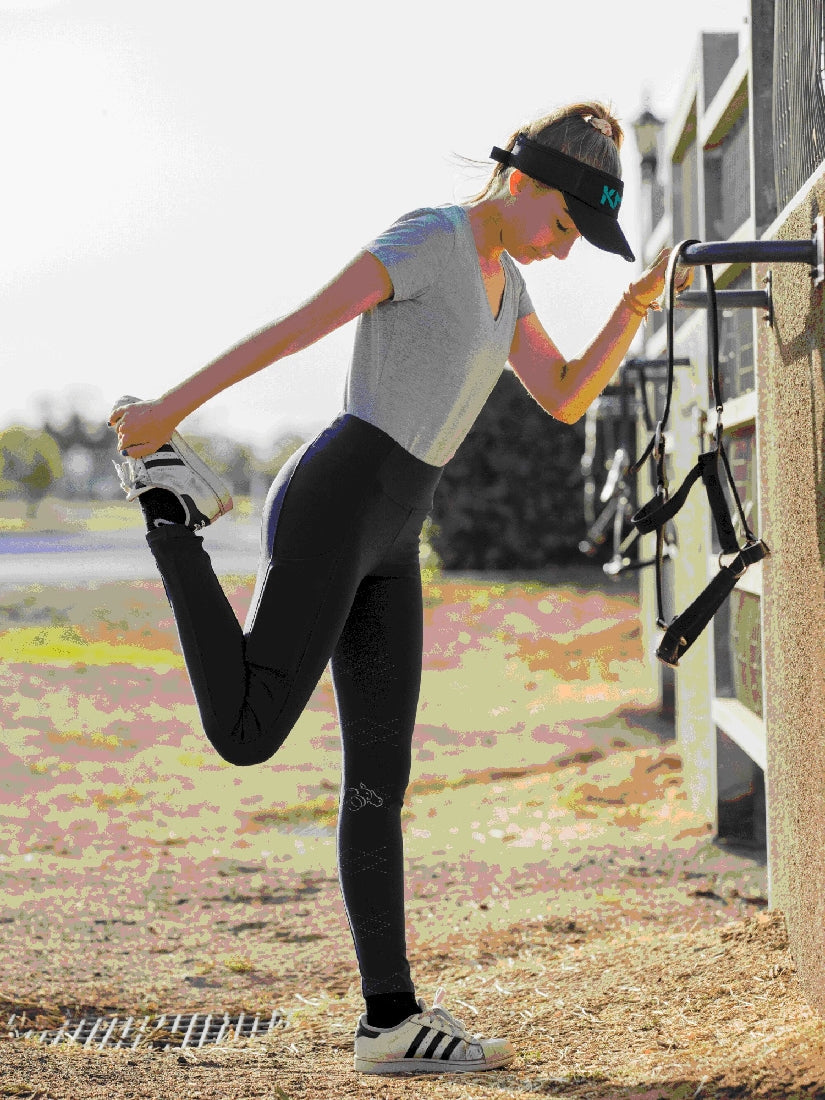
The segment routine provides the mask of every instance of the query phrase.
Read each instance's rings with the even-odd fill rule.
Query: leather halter
[[[676,668],[680,659],[708,624],[749,566],[765,558],[770,552],[769,547],[750,529],[731,470],[723,442],[723,404],[719,373],[719,339],[716,293],[712,265],[705,266],[708,290],[708,313],[713,391],[717,417],[713,450],[701,454],[679,489],[671,497],[665,473],[665,431],[669,415],[674,377],[674,322],[675,270],[681,253],[689,245],[701,242],[686,239],[676,246],[671,254],[666,277],[668,363],[665,407],[648,444],[641,456],[629,469],[630,474],[636,473],[648,456],[652,459],[655,471],[656,495],[633,515],[632,523],[640,535],[656,532],[657,625],[666,632],[656,652],[659,661]],[[686,610],[668,622],[664,616],[662,579],[665,525],[673,519],[683,505],[693,484],[702,478],[721,548],[719,572]],[[719,463],[728,484],[744,534],[744,544],[740,547],[725,496]],[[720,561],[724,555],[734,555],[726,565]]]

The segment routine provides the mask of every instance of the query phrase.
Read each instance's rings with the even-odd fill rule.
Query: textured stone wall
[[[767,794],[773,905],[786,914],[791,944],[805,994],[818,1012],[825,1015],[825,382],[822,375],[825,340],[822,288],[814,289],[807,266],[797,264],[773,264],[776,327],[760,326],[758,360],[761,533],[773,551],[763,570],[763,620],[765,701],[768,742]],[[776,232],[777,239],[809,238],[814,215],[825,208],[825,174]],[[767,273],[767,265],[756,269],[760,280]]]

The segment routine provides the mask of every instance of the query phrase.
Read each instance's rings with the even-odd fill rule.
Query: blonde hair
[[[550,113],[519,128],[512,134],[504,148],[511,152],[517,138],[521,134],[614,176],[621,177],[621,162],[619,154],[624,138],[624,131],[610,108],[597,101],[572,104],[558,108]],[[513,169],[499,163],[493,171],[483,191],[470,201],[479,201],[497,192]],[[610,137],[592,124],[589,119],[604,119],[610,126]]]

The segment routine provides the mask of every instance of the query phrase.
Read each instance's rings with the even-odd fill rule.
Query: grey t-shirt
[[[517,319],[534,311],[521,274],[506,251],[500,256],[507,280],[498,318],[492,315],[466,210],[456,205],[416,210],[403,216],[365,248],[384,264],[393,282],[394,297],[360,316],[346,387],[344,410],[383,430],[414,456],[431,465],[443,466],[453,455],[477,417],[506,364]]]

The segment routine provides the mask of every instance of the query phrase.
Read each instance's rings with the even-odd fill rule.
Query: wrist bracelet
[[[622,296],[622,302],[637,316],[641,318],[646,318],[651,305],[644,305],[632,296],[627,289]]]

